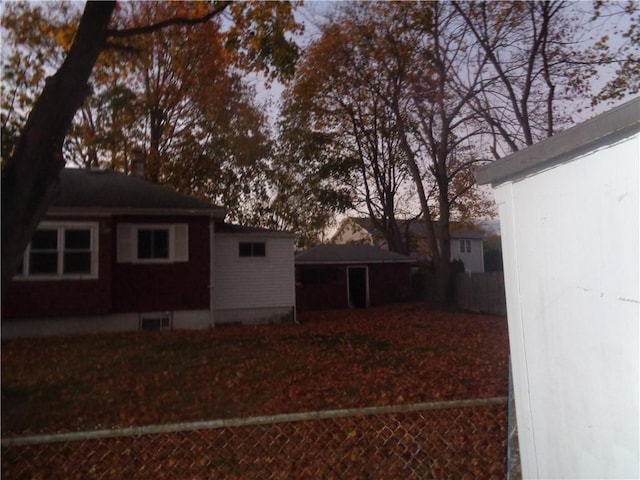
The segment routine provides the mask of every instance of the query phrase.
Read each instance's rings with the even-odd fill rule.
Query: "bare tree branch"
[[[106,33],[107,37],[116,38],[125,38],[155,32],[170,26],[179,25],[195,25],[205,23],[223,12],[233,2],[229,1],[224,1],[216,5],[213,10],[204,15],[197,17],[175,17],[153,24],[125,29],[109,29]]]

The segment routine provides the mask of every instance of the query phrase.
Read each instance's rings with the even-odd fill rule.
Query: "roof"
[[[516,178],[520,178],[548,168],[593,150],[599,147],[625,138],[640,131],[640,96],[620,106],[564,131],[558,134],[494,162],[478,170],[476,177],[478,183],[496,185]]]
[[[326,244],[313,247],[306,251],[296,255],[295,264],[329,264],[374,263],[416,263],[414,258],[394,252],[388,251],[369,245],[341,245]]]
[[[219,218],[223,218],[225,214],[225,209],[196,198],[176,192],[169,188],[159,185],[150,183],[138,177],[125,175],[111,170],[93,169],[79,169],[65,168],[60,173],[60,194],[54,201],[51,208],[51,212],[66,211],[99,212],[141,214],[145,213],[166,214],[193,214],[213,215]]]
[[[258,227],[246,226],[224,223],[216,224],[215,234],[219,234],[252,235],[261,236],[265,235],[276,236],[281,235],[279,236],[295,237],[292,232],[281,230],[276,230]]]
[[[450,222],[450,234],[452,239],[484,239],[485,232],[459,222]],[[412,220],[410,221],[401,219],[396,221],[403,237],[408,223],[409,233],[414,236],[425,237],[427,233],[426,226],[426,222],[421,219]],[[349,217],[349,219],[375,237],[383,238],[383,234],[375,227],[371,219],[367,217]]]

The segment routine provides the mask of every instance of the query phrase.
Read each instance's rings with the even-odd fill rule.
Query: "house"
[[[480,229],[467,226],[453,222],[451,226],[451,260],[460,260],[464,263],[466,271],[470,273],[484,272],[483,240],[485,233]],[[332,243],[341,244],[365,244],[377,246],[381,248],[388,249],[387,243],[382,232],[376,228],[370,218],[348,217],[342,221],[332,239]],[[426,242],[426,223],[422,220],[398,220],[398,226],[404,242],[409,238],[409,251],[411,256],[421,262],[429,262],[430,258],[429,249]]]
[[[514,392],[523,478],[573,479],[578,478],[640,478],[640,125],[640,97],[484,168],[476,175],[479,183],[492,185],[499,210],[503,246],[505,282]]]
[[[2,308],[2,337],[163,328],[184,329],[210,328],[223,323],[276,321],[295,316],[294,237],[291,233],[241,227],[224,223],[225,209],[147,182],[136,176],[128,176],[108,170],[64,169],[60,175],[60,194],[39,226],[25,252],[20,270],[8,287]]]
[[[214,238],[215,259],[214,270],[214,306],[215,320],[217,324],[269,322],[275,323],[295,319],[295,300],[294,235],[288,232],[278,231],[221,223],[216,226]]]
[[[319,245],[297,255],[295,259],[297,308],[301,311],[307,310],[351,308],[362,308],[396,302],[408,299],[411,295],[411,273],[416,261],[410,257],[368,245]]]

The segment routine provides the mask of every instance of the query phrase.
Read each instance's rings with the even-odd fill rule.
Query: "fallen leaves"
[[[2,426],[4,433],[49,432],[273,414],[314,410],[500,396],[507,395],[508,345],[505,318],[444,312],[429,312],[417,304],[373,309],[306,313],[300,316],[301,325],[273,325],[221,328],[206,332],[172,332],[115,334],[5,341],[2,346]]]

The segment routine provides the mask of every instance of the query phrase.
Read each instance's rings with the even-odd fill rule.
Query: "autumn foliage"
[[[426,311],[418,305],[374,309],[307,313],[300,316],[300,325],[272,325],[220,328],[207,332],[176,332],[107,334],[63,338],[28,339],[5,341],[2,345],[2,425],[3,435],[81,430],[354,407],[505,396],[508,383],[508,344],[505,318],[465,314]]]
[[[300,324],[218,328],[208,332],[133,333],[6,341],[2,345],[2,425],[4,438],[33,433],[61,432],[336,409],[506,396],[508,347],[505,318],[445,312],[429,312],[417,304],[363,310],[317,312],[300,315]],[[2,478],[164,478],[168,479],[197,478],[311,478],[505,478],[507,403],[488,405],[279,423],[181,431],[18,446],[2,446]]]

